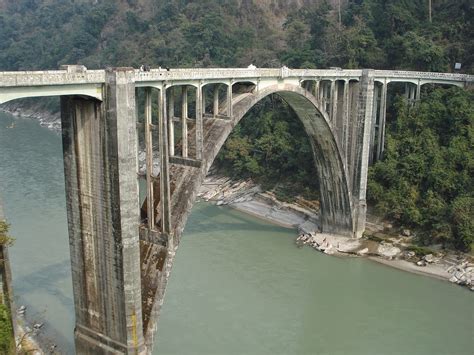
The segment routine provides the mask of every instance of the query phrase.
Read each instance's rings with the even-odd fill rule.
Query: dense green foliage
[[[14,340],[12,334],[12,327],[10,319],[10,315],[8,310],[6,306],[0,303],[0,354],[14,354]]]
[[[13,354],[14,344],[10,314],[7,307],[3,304],[3,300],[0,299],[0,354]],[[12,238],[8,235],[9,225],[3,221],[0,221],[0,247],[3,247],[3,245],[10,245],[12,242]],[[0,269],[2,266],[3,260],[0,259]]]
[[[108,65],[139,67],[143,62],[155,66],[247,66],[252,62],[258,66],[321,67],[333,66],[413,69],[443,71],[451,71],[455,61],[462,62],[466,71],[473,72],[474,54],[474,7],[471,0],[433,0],[433,22],[428,21],[428,0],[342,0],[341,23],[335,5],[339,1],[307,0],[302,8],[299,1],[215,0],[190,1],[185,0],[5,0],[0,3],[0,70],[57,68],[61,64],[83,64],[90,68],[101,68]]]
[[[474,105],[474,93],[455,88],[447,90],[438,89],[424,95],[422,100],[413,108],[407,106],[406,101],[399,98],[395,105],[396,115],[387,134],[387,142],[384,160],[376,163],[370,170],[370,174],[368,190],[369,198],[383,214],[402,225],[416,228],[421,241],[425,243],[442,242],[465,250],[469,249],[474,240]]]
[[[0,5],[0,70],[53,69],[62,64],[83,64],[90,68],[102,68],[108,66],[139,66],[145,63],[152,66],[173,67],[246,66],[252,63],[260,67],[275,67],[279,66],[317,68],[335,66],[350,68],[381,68],[452,72],[455,61],[463,64],[463,72],[474,73],[474,5],[471,0],[438,0],[432,2],[432,23],[429,19],[428,0],[341,0],[342,8],[339,14],[336,0],[266,0],[201,0],[1,0]],[[466,249],[472,241],[473,230],[472,159],[472,95],[453,90],[432,92],[416,109],[410,109],[399,100],[392,111],[392,124],[388,129],[386,158],[370,171],[369,195],[382,213],[404,225],[423,230],[419,237],[426,243],[438,240]],[[232,134],[218,159],[220,166],[234,176],[255,177],[269,187],[279,183],[306,195],[311,191],[316,191],[317,180],[312,165],[306,163],[312,158],[308,140],[295,114],[283,103],[271,98],[264,101],[245,118]]]

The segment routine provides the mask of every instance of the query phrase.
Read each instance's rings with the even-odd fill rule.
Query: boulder
[[[401,251],[399,248],[394,246],[390,244],[382,244],[378,246],[377,253],[381,256],[388,259],[392,259],[398,255]]]
[[[407,237],[411,236],[411,231],[408,229],[403,229],[402,231],[402,235]]]
[[[428,254],[424,256],[423,259],[424,260],[428,263],[432,263],[434,262],[434,258],[433,254]]]
[[[360,246],[360,242],[358,240],[348,239],[349,240],[344,240],[338,241],[337,246],[337,251],[344,253],[352,253],[356,251]]]
[[[420,260],[415,264],[418,266],[422,266],[422,267],[426,266],[426,264],[425,260]]]
[[[366,255],[369,251],[369,249],[368,248],[364,248],[362,249],[357,251],[357,255],[361,256]]]

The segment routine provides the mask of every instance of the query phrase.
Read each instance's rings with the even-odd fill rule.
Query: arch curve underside
[[[203,163],[200,168],[178,165],[173,165],[171,169],[171,180],[173,184],[171,200],[172,231],[174,232],[176,246],[198,192],[213,162],[232,130],[252,107],[258,102],[270,94],[277,94],[290,105],[302,122],[304,126],[312,147],[314,162],[319,176],[321,201],[320,222],[322,231],[347,236],[353,236],[353,218],[348,181],[339,149],[326,115],[320,110],[316,101],[307,91],[297,86],[291,85],[278,86],[276,85],[252,94],[248,93],[234,99],[232,120],[218,119],[204,120],[204,127]]]

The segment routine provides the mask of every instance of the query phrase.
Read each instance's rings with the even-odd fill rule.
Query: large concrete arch
[[[271,94],[276,94],[289,104],[302,122],[310,140],[313,151],[315,165],[319,176],[321,195],[321,224],[323,231],[349,236],[353,236],[353,218],[347,174],[334,132],[328,117],[319,106],[315,98],[304,89],[295,85],[287,84],[270,86],[253,94],[249,93],[234,97],[233,114],[231,120],[212,120],[205,123],[203,160],[200,168],[176,166],[173,172],[176,186],[171,197],[172,230],[177,244],[199,189],[205,177],[216,157],[232,130],[252,107],[261,100]]]

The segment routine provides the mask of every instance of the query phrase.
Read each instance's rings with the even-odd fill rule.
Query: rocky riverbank
[[[15,101],[0,105],[0,111],[8,113],[18,118],[27,118],[37,120],[40,124],[42,126],[58,133],[62,132],[61,131],[61,120],[59,112],[53,113],[44,109],[37,105],[23,105],[21,101]]]
[[[319,203],[298,198],[294,203],[290,203],[279,201],[272,192],[263,192],[261,188],[251,180],[240,181],[236,181],[224,176],[217,175],[211,173],[205,180],[198,195],[202,199],[215,202],[217,206],[225,205],[266,220],[284,227],[295,228],[302,233],[308,233],[320,230],[319,225]]]
[[[307,201],[301,198],[296,198],[295,202],[291,203],[279,201],[272,192],[263,192],[260,186],[256,184],[251,180],[236,181],[224,176],[210,174],[205,180],[198,196],[207,201],[212,201],[219,205],[225,205],[285,227],[296,228],[299,234],[295,241],[298,246],[308,246],[329,255],[360,257],[367,257],[374,261],[406,271],[446,280],[459,285],[465,286],[474,291],[474,259],[468,255],[442,250],[433,250],[426,248],[421,248],[413,245],[413,236],[410,231],[404,229],[400,235],[391,226],[380,223],[367,222],[367,231],[361,239],[354,239],[322,233],[319,226],[319,205],[314,201]]]

